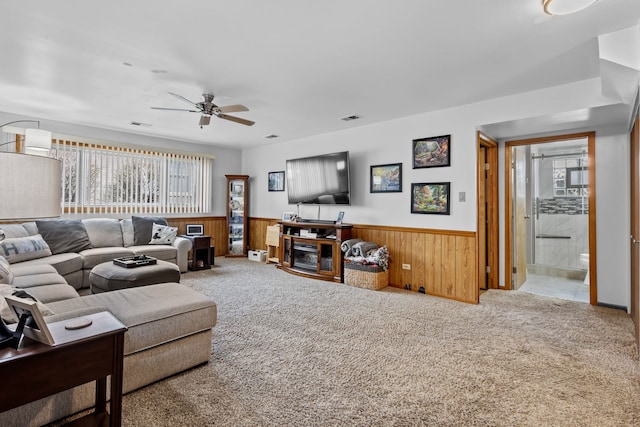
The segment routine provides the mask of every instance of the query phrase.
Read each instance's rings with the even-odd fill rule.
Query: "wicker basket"
[[[366,265],[354,263],[344,263],[344,282],[345,284],[362,288],[378,290],[388,286],[389,280],[389,272],[377,266]]]

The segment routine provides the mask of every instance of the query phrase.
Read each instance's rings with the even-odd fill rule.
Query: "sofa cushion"
[[[116,258],[125,257],[134,255],[134,253],[131,249],[120,246],[121,247],[105,247],[88,249],[80,252],[83,262],[83,268],[85,271],[105,262],[112,261]]]
[[[82,270],[82,258],[79,254],[73,253],[61,253],[63,254],[58,254],[26,261],[20,263],[20,266],[31,267],[42,264],[53,266],[58,273],[64,276]],[[17,265],[11,265],[14,272]]]
[[[175,247],[167,245],[146,245],[142,246],[134,246],[130,248],[134,253],[136,255],[145,255],[150,256],[156,258],[160,260],[175,262],[177,255],[177,250]]]
[[[25,228],[24,224],[12,223],[8,224],[4,224],[0,225],[5,234],[6,238],[11,238],[26,237],[37,233],[30,233],[27,228]]]
[[[60,301],[49,304],[50,308],[58,314],[85,307],[104,306],[115,316],[129,328],[125,335],[124,354],[127,355],[163,344],[194,333],[210,329],[215,325],[217,312],[215,303],[201,293],[176,283],[164,283],[84,296],[77,299]]]
[[[10,264],[50,256],[52,253],[47,243],[40,234],[32,236],[12,238],[6,238],[4,241],[0,242],[0,255],[4,256]]]
[[[153,245],[170,245],[176,240],[178,228],[154,223],[152,229],[152,237],[148,244]]]
[[[14,278],[14,274],[10,267],[9,263],[4,257],[0,256],[0,284],[11,284]]]
[[[53,254],[67,253],[72,252],[78,253],[85,249],[88,249],[92,247],[84,224],[79,220],[47,220],[43,221],[36,221],[37,228],[42,236],[49,245]]]
[[[93,218],[89,219],[83,219],[82,222],[86,229],[92,248],[111,247],[122,247],[124,246],[120,221],[116,219],[106,218]]]
[[[120,222],[123,239],[123,243],[125,247],[129,247],[134,245],[134,236],[133,223],[131,219],[122,219]]]
[[[146,217],[132,216],[132,220],[134,232],[134,245],[147,245],[151,241],[152,235],[153,224],[168,225],[168,224],[165,218],[157,217]]]
[[[44,317],[55,313],[51,309],[25,290],[8,285],[0,285],[0,315],[6,323],[15,323],[19,320],[11,307],[10,307],[5,298],[7,296],[12,296],[20,300],[29,301],[36,301],[38,308]]]

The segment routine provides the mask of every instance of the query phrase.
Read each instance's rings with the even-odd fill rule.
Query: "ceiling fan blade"
[[[171,95],[172,95],[177,98],[192,105],[197,106],[197,104],[178,94],[170,92],[167,92]]]
[[[164,110],[177,111],[196,112],[201,112],[198,110],[181,109],[173,108],[155,107],[150,107],[151,109]]]
[[[216,116],[220,118],[242,124],[248,126],[252,126],[255,122],[237,117],[224,114],[221,113]]]
[[[210,124],[211,116],[203,115],[202,115],[200,119],[199,124],[201,126],[208,125]]]
[[[231,105],[218,107],[218,108],[222,113],[241,112],[245,111],[249,111],[249,110],[246,106],[237,104],[235,105]]]

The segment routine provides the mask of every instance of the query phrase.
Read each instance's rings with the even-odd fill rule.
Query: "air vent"
[[[138,126],[149,127],[152,125],[135,121],[131,121],[130,124],[130,125],[134,126]]]
[[[274,139],[279,137],[279,135],[273,134],[269,134],[271,135],[267,135],[263,138],[270,139]]]
[[[360,116],[356,115],[352,115],[350,116],[349,116],[341,118],[341,120],[346,121],[350,121],[360,119]]]

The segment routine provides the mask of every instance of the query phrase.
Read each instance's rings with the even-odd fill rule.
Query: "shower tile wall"
[[[542,159],[537,162],[538,166],[537,182],[539,199],[539,210],[537,214],[535,234],[535,264],[572,269],[585,269],[580,265],[579,258],[580,254],[589,252],[588,231],[588,206],[586,197],[554,197],[553,180],[553,159]],[[539,238],[544,236],[568,237],[570,238]]]

